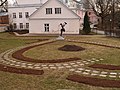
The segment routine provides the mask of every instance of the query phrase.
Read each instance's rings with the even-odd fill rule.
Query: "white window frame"
[[[17,18],[16,15],[16,13],[13,13],[13,18]]]
[[[29,16],[29,12],[25,12],[25,17],[28,18]]]
[[[55,8],[55,14],[61,14],[61,8]]]
[[[46,8],[46,14],[52,14],[52,8]]]
[[[19,18],[22,18],[22,12],[19,12]]]
[[[46,24],[45,22],[44,27],[45,32],[49,32],[50,25],[47,23]]]
[[[26,29],[29,29],[29,23],[26,23]]]
[[[20,29],[23,29],[23,23],[18,24],[20,25]]]

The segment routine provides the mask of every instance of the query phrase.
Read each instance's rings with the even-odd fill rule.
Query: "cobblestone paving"
[[[120,78],[120,72],[118,71],[103,70],[99,69],[95,69],[88,67],[90,65],[96,63],[94,62],[98,62],[103,60],[105,60],[101,58],[99,59],[93,58],[86,60],[81,60],[68,62],[62,63],[33,63],[25,61],[17,60],[15,59],[11,56],[13,52],[14,52],[20,49],[30,46],[38,45],[39,44],[43,44],[49,42],[56,41],[54,40],[47,40],[49,41],[38,42],[40,43],[35,43],[25,46],[20,47],[13,49],[8,50],[0,54],[0,63],[5,65],[19,68],[26,68],[30,69],[43,70],[50,69],[54,70],[63,69],[68,69],[70,72],[80,74],[89,76],[93,77],[97,76],[95,77],[100,77],[107,78],[105,77],[114,78],[112,79]],[[120,46],[114,46],[116,47],[120,47]],[[79,40],[78,42],[80,42]],[[83,42],[82,40],[81,42]],[[92,41],[91,43],[93,43]]]

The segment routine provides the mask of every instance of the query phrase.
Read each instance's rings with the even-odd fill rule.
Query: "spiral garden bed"
[[[66,78],[69,80],[76,82],[87,84],[95,86],[106,87],[115,87],[120,88],[120,81],[116,80],[111,80],[105,79],[95,78],[82,76],[74,74],[75,75],[70,75]],[[23,55],[24,52],[30,49],[35,47],[40,46],[47,44],[53,43],[55,41],[51,42],[50,42],[42,44],[31,46],[29,46],[14,52],[12,55],[13,58],[24,61],[38,63],[61,63],[65,62],[74,61],[81,60],[81,58],[74,57],[74,58],[57,59],[47,60],[39,60],[27,57]],[[7,66],[7,67],[3,65],[0,65],[1,71],[7,71],[15,73],[25,74],[29,74],[42,75],[44,73],[43,70],[38,70],[26,69],[22,68],[20,69]],[[115,66],[111,65],[109,65],[95,64],[88,67],[95,68],[103,69],[114,70],[120,70],[120,67]],[[65,46],[58,48],[58,50],[67,51],[82,51],[86,49],[81,47],[80,47],[72,45],[72,46],[65,45]],[[100,45],[98,46],[103,46],[112,48],[116,48],[116,47],[104,45]],[[93,45],[99,45],[97,44],[91,44]],[[91,43],[84,43],[86,44],[90,44]],[[120,49],[119,46],[118,49]]]
[[[54,43],[52,42],[48,42],[50,43],[46,43],[38,45],[31,46],[21,49],[17,51],[12,54],[12,57],[23,61],[28,61],[26,62],[30,61],[28,62],[41,63],[60,63],[74,61],[81,60],[81,58],[76,58],[78,57],[71,58],[59,59],[45,60],[40,60],[27,57],[23,55],[24,52],[30,49],[35,47],[40,46],[47,44]],[[73,49],[74,49],[74,48],[73,47]],[[76,49],[76,48],[75,47],[75,49]],[[80,49],[81,49],[81,48],[80,47]],[[83,49],[83,48],[82,47],[82,49]]]

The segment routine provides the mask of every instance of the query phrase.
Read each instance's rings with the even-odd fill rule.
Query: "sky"
[[[13,3],[14,0],[7,0],[11,3]]]
[[[12,3],[16,0],[8,0],[10,2],[8,3],[14,4]],[[79,1],[81,0],[76,0]]]
[[[11,3],[15,0],[7,0],[10,1]],[[79,1],[81,0],[76,0]]]

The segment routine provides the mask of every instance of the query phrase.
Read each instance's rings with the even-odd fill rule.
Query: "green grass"
[[[72,58],[76,57],[84,59],[89,59],[94,57],[95,58],[103,58],[106,60],[102,61],[97,63],[101,63],[108,64],[120,65],[119,58],[120,60],[120,54],[119,56],[120,50],[118,49],[112,48],[100,46],[92,45],[87,44],[77,43],[62,41],[58,41],[53,43],[52,43],[48,45],[49,44],[45,45],[36,47],[29,50],[24,53],[24,57],[25,56],[32,58],[43,60],[61,59],[61,58],[65,59],[63,58]],[[84,48],[86,48],[86,50],[77,52],[70,52],[62,51],[58,50],[58,48],[63,46],[65,45],[75,45],[80,46]]]
[[[105,88],[92,86],[83,84],[78,84],[80,83],[73,82],[66,80],[67,75],[69,74],[67,70],[61,71],[63,70],[56,71],[52,71],[53,70],[49,71],[45,71],[44,75],[40,76],[23,75],[8,73],[0,72],[0,90],[51,90],[64,89],[68,90],[66,89],[75,90],[120,90],[116,88]]]
[[[119,88],[108,88],[98,87],[82,84],[73,82],[66,80],[66,77],[70,74],[72,74],[67,70],[45,70],[45,73],[42,75],[34,76],[36,75],[28,75],[22,74],[24,75],[19,74],[9,73],[0,71],[0,90],[55,90],[59,89],[77,90],[119,90]],[[56,54],[56,57],[58,58],[62,57],[57,55],[59,54],[55,52],[58,52],[62,55],[61,53],[67,54],[64,57],[72,57],[76,56],[85,59],[93,57],[99,58],[103,58],[106,60],[102,62],[99,63],[108,63],[118,65],[120,65],[119,61],[120,55],[119,57],[120,50],[116,49],[112,49],[99,46],[83,44],[79,43],[75,43],[60,41],[57,42],[49,44],[51,45],[46,45],[34,48],[27,52],[25,53],[28,54],[30,56],[29,54],[34,54],[31,52],[35,51],[37,52],[35,58],[46,58],[44,57],[39,57],[40,54],[45,55],[51,55],[51,56]],[[46,37],[48,36],[42,37],[43,36],[37,37],[16,37],[7,33],[0,33],[0,53],[9,49],[14,48],[20,46],[26,45],[28,43],[36,41],[39,39],[43,39],[56,38],[54,37]],[[95,36],[66,36],[66,38],[81,40],[85,40],[101,42],[107,43],[116,44],[120,45],[120,39],[114,38],[109,38],[102,36],[97,36],[93,35]],[[77,52],[73,53],[69,52],[65,53],[67,52],[57,51],[57,48],[62,46],[66,44],[73,44],[81,46],[86,48],[86,50],[79,53]],[[48,60],[49,59],[54,58],[49,56]],[[44,50],[43,52],[41,51]],[[54,51],[49,51],[52,50]],[[38,56],[37,54],[38,52]],[[76,55],[77,54],[79,55]]]
[[[98,57],[101,52],[105,52],[105,48],[103,47],[95,47],[95,45],[91,45],[85,44],[77,43],[62,41],[58,41],[53,43],[52,43],[48,45],[48,44],[46,45],[33,48],[25,52],[24,55],[31,58],[40,59],[49,59],[47,60],[51,59],[55,59],[58,58],[56,59],[65,58],[72,58],[76,57],[84,59],[88,59],[94,57]],[[86,50],[82,51],[75,52],[63,51],[58,50],[58,48],[63,46],[65,45],[75,45],[80,46],[84,48],[86,48]]]

